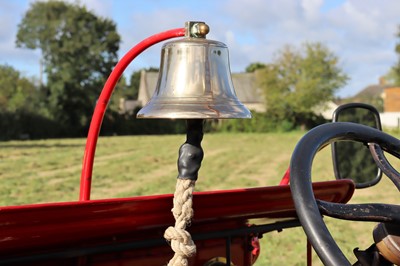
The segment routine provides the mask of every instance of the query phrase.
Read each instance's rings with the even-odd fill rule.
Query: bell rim
[[[136,116],[139,119],[251,119],[252,117],[251,111],[247,107],[240,103],[226,105],[222,104],[209,104],[203,103],[203,106],[199,105],[199,103],[187,103],[183,104],[153,105],[147,105],[140,109]]]

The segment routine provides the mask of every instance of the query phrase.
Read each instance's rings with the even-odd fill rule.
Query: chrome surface
[[[206,23],[202,22],[201,22],[190,21],[185,23],[186,33],[186,37],[203,38],[205,38],[207,34],[208,34],[210,30],[208,25]]]
[[[164,43],[161,54],[160,72],[157,85],[154,94],[150,100],[137,114],[137,118],[163,118],[182,119],[197,118],[201,119],[210,118],[251,118],[251,112],[237,99],[232,82],[229,64],[228,47],[223,43],[202,38],[185,38],[180,40]]]

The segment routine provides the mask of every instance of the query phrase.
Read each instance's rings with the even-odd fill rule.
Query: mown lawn
[[[63,139],[61,140],[13,141],[0,143],[0,205],[7,205],[60,201],[73,201],[78,199],[81,164],[85,143],[85,139]],[[176,163],[179,147],[185,140],[185,135],[159,136],[100,137],[95,160],[92,189],[92,199],[121,197],[165,193],[173,193],[177,174]],[[291,153],[304,132],[256,134],[205,134],[202,144],[205,154],[196,187],[197,191],[246,187],[270,186],[278,184],[289,163]],[[306,241],[301,228],[295,228],[265,235],[262,239],[262,253],[256,265],[306,265],[305,251]],[[335,238],[348,256],[353,259],[352,249],[358,246],[364,249],[372,243],[372,233],[373,223],[355,223],[326,218],[327,223]],[[398,192],[384,176],[382,181],[374,188],[357,191],[351,202],[375,202],[398,203]],[[316,158],[313,173],[313,181],[330,180],[334,179],[330,153],[330,149],[323,149]],[[321,264],[314,253],[314,266]]]

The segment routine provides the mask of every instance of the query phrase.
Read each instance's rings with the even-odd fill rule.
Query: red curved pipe
[[[288,185],[290,182],[290,166],[286,171],[279,184],[280,185]]]
[[[79,201],[85,201],[90,199],[91,184],[94,158],[97,141],[104,115],[106,109],[115,86],[125,69],[137,56],[149,47],[155,44],[172,38],[184,36],[185,34],[185,28],[178,28],[159,33],[149,37],[140,42],[125,54],[115,67],[108,78],[98,99],[92,118],[88,134],[83,160],[80,185],[80,192]]]

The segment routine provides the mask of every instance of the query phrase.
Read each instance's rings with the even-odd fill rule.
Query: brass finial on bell
[[[178,119],[237,118],[251,118],[251,113],[237,98],[232,82],[229,64],[228,49],[226,45],[220,42],[204,39],[209,30],[207,24],[198,22],[187,25],[187,32],[186,37],[180,40],[165,43],[162,47],[160,69],[157,85],[154,94],[150,100],[137,114],[137,118],[174,118]]]

